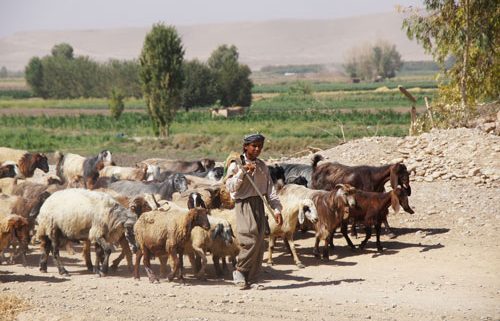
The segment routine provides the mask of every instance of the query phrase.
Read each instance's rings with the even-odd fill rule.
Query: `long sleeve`
[[[227,174],[229,178],[226,181],[226,186],[228,190],[230,193],[234,193],[238,191],[241,186],[243,182],[244,176],[244,172],[240,169],[238,167],[236,163],[232,162],[228,168],[228,172]]]

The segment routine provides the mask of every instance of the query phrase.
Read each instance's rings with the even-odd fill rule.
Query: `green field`
[[[86,155],[94,154],[105,148],[124,154],[152,155],[173,158],[193,158],[207,156],[222,160],[229,151],[241,148],[241,137],[247,133],[259,131],[268,136],[265,157],[275,157],[306,154],[309,149],[323,149],[330,148],[346,140],[368,136],[403,136],[407,134],[410,120],[408,112],[410,104],[396,88],[383,83],[362,84],[361,89],[355,84],[322,84],[326,90],[318,90],[313,83],[314,94],[308,95],[290,93],[289,86],[282,92],[276,90],[276,85],[267,85],[266,89],[256,87],[256,98],[247,115],[231,119],[211,119],[209,108],[196,108],[189,112],[179,110],[176,119],[171,128],[171,137],[164,140],[155,140],[142,99],[126,99],[126,111],[117,122],[107,115],[107,99],[44,100],[36,98],[0,98],[0,109],[34,109],[53,108],[70,110],[72,115],[60,116],[30,116],[8,115],[0,116],[0,140],[3,146],[47,152],[58,150],[75,152]],[[423,96],[433,97],[435,90],[432,86],[426,87],[411,81],[403,84],[408,88],[420,87],[411,91],[418,100],[417,106],[423,106]],[[102,110],[103,115],[79,115],[79,110]]]

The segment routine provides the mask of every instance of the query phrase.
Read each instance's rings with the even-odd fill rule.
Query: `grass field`
[[[73,116],[22,116],[6,115],[0,116],[0,140],[3,146],[46,152],[58,150],[75,152],[86,155],[94,154],[105,148],[120,153],[132,153],[146,156],[151,155],[172,158],[195,158],[207,156],[222,160],[230,150],[240,150],[242,135],[251,132],[263,132],[268,138],[266,145],[266,158],[305,153],[309,150],[326,149],[350,139],[374,135],[403,136],[407,134],[410,120],[407,112],[397,112],[408,109],[409,103],[394,86],[381,83],[352,88],[358,84],[313,84],[313,95],[290,94],[289,85],[277,90],[275,85],[270,85],[260,94],[256,87],[256,98],[250,110],[245,116],[232,119],[212,119],[208,108],[198,108],[186,113],[180,109],[171,128],[171,137],[165,140],[155,140],[148,116],[146,112],[127,112],[117,122],[106,115],[79,115],[78,110],[108,110],[107,99],[42,100],[37,98],[0,98],[0,109],[26,109],[55,108],[72,110]],[[432,86],[416,86],[417,82],[403,83],[407,87],[420,87],[412,90],[417,100],[417,106],[423,105],[423,96],[432,97],[435,91]],[[126,109],[145,110],[143,99],[126,99]],[[324,86],[325,90],[319,89],[319,85]]]

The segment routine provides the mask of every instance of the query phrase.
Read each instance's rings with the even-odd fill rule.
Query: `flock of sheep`
[[[161,159],[147,159],[132,167],[115,166],[111,152],[106,150],[93,157],[84,157],[76,154],[56,152],[55,175],[50,175],[47,157],[43,154],[0,147],[0,252],[10,251],[9,261],[13,264],[19,257],[25,265],[29,242],[40,242],[41,252],[39,267],[42,272],[47,272],[48,257],[52,253],[60,274],[68,275],[58,252],[64,247],[71,252],[73,242],[81,242],[86,266],[89,271],[103,276],[117,269],[123,257],[135,278],[139,279],[141,259],[149,281],[154,282],[159,279],[151,267],[151,258],[158,258],[160,262],[160,277],[183,279],[183,257],[188,256],[197,278],[206,278],[207,253],[211,254],[216,275],[221,278],[228,269],[228,260],[234,268],[239,250],[238,240],[234,236],[235,224],[234,203],[225,187],[222,166],[216,167],[214,160],[184,161]],[[364,225],[365,237],[359,248],[364,248],[375,226],[377,250],[382,251],[380,240],[382,222],[388,229],[387,217],[389,206],[397,212],[400,206],[409,213],[414,213],[407,202],[411,192],[408,171],[402,163],[382,166],[348,166],[337,163],[323,162],[321,156],[315,155],[311,165],[297,164],[273,164],[268,167],[282,204],[283,225],[278,226],[270,214],[269,219],[269,239],[268,264],[272,266],[273,250],[276,238],[282,238],[299,268],[304,267],[294,247],[293,235],[298,229],[315,231],[316,242],[312,253],[318,258],[328,259],[334,233],[339,227],[348,245],[355,248],[348,234],[348,225],[352,224],[352,233],[358,225]],[[110,265],[109,259],[114,247],[120,245],[120,255]],[[42,179],[32,179],[36,169],[43,171]],[[92,244],[95,248],[95,259],[93,265],[90,254]],[[389,181],[392,189],[386,193],[384,185]],[[323,240],[324,244],[320,252],[319,245]],[[171,272],[167,274],[167,261]]]

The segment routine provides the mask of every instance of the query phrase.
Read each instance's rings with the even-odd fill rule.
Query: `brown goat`
[[[360,190],[370,192],[385,192],[384,184],[389,181],[393,189],[400,185],[405,189],[408,196],[412,195],[410,185],[409,174],[405,165],[400,163],[381,166],[347,166],[336,162],[332,163],[330,162],[322,164],[318,166],[318,162],[324,158],[320,155],[315,155],[312,164],[312,189],[332,190],[338,184],[348,184]],[[384,224],[388,230],[390,228],[386,219]]]
[[[356,206],[349,209],[349,218],[355,222],[363,223],[365,227],[365,238],[361,243],[359,247],[363,249],[372,234],[372,226],[375,226],[377,250],[380,252],[383,250],[380,241],[381,224],[386,218],[388,214],[388,209],[391,205],[395,212],[399,211],[400,204],[406,212],[413,214],[414,212],[409,205],[407,191],[399,186],[391,191],[382,193],[372,192],[367,192],[359,190],[356,191],[355,196]],[[342,229],[347,230],[347,220],[344,220],[342,224]],[[352,249],[354,246],[346,233],[345,236]]]
[[[342,223],[348,216],[348,208],[354,206],[354,195],[356,191],[353,187],[347,184],[338,184],[332,191],[323,191],[317,190],[311,195],[318,214],[318,220],[315,224],[316,236],[315,245],[312,253],[318,258],[320,258],[319,245],[320,241],[324,240],[324,245],[322,253],[322,258],[328,261],[329,255],[328,244],[336,228],[342,225]],[[341,230],[348,243],[350,242],[347,235],[347,230]]]
[[[33,177],[34,173],[37,168],[41,169],[43,172],[47,173],[49,170],[47,156],[43,154],[39,153],[26,153],[17,163],[20,173],[25,177]]]

